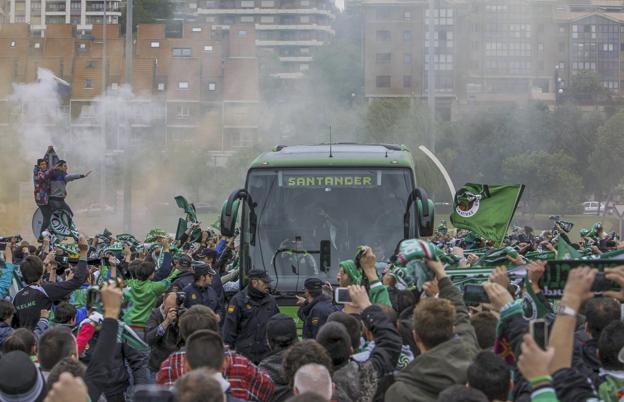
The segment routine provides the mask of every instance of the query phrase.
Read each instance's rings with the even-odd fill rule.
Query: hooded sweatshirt
[[[451,339],[419,355],[403,370],[396,377],[396,382],[386,391],[385,400],[392,401],[435,402],[440,392],[455,384],[465,384],[467,380],[467,370],[474,358],[478,353],[478,346],[475,332],[470,323],[467,309],[457,288],[452,284],[447,277],[439,281],[440,297],[450,300],[456,307],[455,336]]]

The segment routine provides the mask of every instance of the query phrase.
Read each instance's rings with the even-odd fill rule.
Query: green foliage
[[[589,172],[594,179],[597,186],[597,190],[606,195],[612,188],[618,186],[622,181],[622,176],[620,168],[624,151],[624,112],[620,112],[608,120],[605,125],[599,129],[597,135],[594,139],[595,143],[595,147],[591,153],[590,166]]]
[[[173,3],[167,0],[133,0],[133,31],[135,31],[138,24],[156,23],[160,22],[160,23],[171,18],[173,14]],[[126,16],[126,9],[124,6],[122,10],[122,15],[119,22],[121,26],[122,32],[125,32]]]
[[[591,104],[595,105],[599,103],[603,103],[611,99],[609,92],[602,84],[600,77],[596,72],[588,70],[584,70],[578,72],[571,77],[569,85],[564,95],[567,98],[578,104]]]
[[[548,153],[544,151],[530,152],[506,158],[503,163],[503,176],[507,183],[520,183],[527,184],[526,190],[523,197],[535,211],[541,207],[556,207],[553,212],[567,213],[576,211],[581,201],[582,178],[574,171],[575,165],[575,160],[564,152]]]

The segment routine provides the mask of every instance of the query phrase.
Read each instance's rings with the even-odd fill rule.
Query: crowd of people
[[[335,284],[348,289],[351,303],[337,304],[329,284],[315,277],[305,279],[303,294],[297,297],[300,331],[294,317],[281,313],[271,289],[272,279],[264,270],[250,270],[241,289],[237,274],[237,239],[223,239],[211,231],[204,231],[194,242],[190,238],[196,223],[177,241],[159,233],[149,247],[104,248],[98,262],[89,256],[103,237],[78,238],[78,261],[59,258],[46,233],[37,245],[10,239],[4,248],[0,286],[0,400],[13,401],[159,400],[192,401],[489,401],[619,401],[624,392],[624,333],[620,300],[624,300],[624,290],[594,294],[591,287],[598,270],[585,267],[570,271],[561,300],[556,304],[542,295],[539,283],[547,265],[544,261],[530,261],[526,267],[526,279],[521,290],[513,287],[505,266],[496,267],[483,285],[488,302],[467,306],[460,288],[449,279],[450,263],[436,251],[446,249],[469,266],[479,260],[456,244],[467,236],[451,235],[441,227],[432,241],[420,244],[435,251],[417,257],[431,275],[420,291],[411,283],[402,282],[393,264],[379,262],[370,247],[361,247],[354,259],[341,262]],[[527,249],[536,246],[551,249],[538,237],[526,241],[531,247],[515,245],[518,256],[506,255],[509,266],[526,263]],[[538,344],[529,330],[534,320],[544,320],[550,334],[547,346]],[[606,269],[606,278],[624,287],[624,266]]]
[[[597,225],[581,233],[581,241],[573,244],[568,237],[571,225],[555,216],[554,229],[535,235],[530,228],[514,228],[500,246],[466,231],[451,232],[442,224],[432,239],[404,240],[389,261],[379,261],[372,247],[360,246],[352,259],[342,261],[332,284],[315,276],[306,278],[294,303],[297,316],[285,314],[273,292],[273,277],[263,270],[239,271],[239,238],[222,238],[217,232],[192,221],[178,237],[159,230],[151,231],[141,243],[127,233],[115,237],[108,232],[88,238],[80,235],[71,249],[46,229],[34,243],[5,237],[0,260],[0,401],[84,402],[89,401],[173,401],[184,402],[241,401],[332,401],[501,402],[510,401],[555,402],[624,401],[624,326],[621,303],[624,299],[624,265],[599,270],[592,268],[593,259],[620,258],[624,244]],[[550,259],[564,259],[564,255],[587,260],[585,265],[567,272],[560,300],[547,298],[540,285]],[[488,279],[478,285],[487,297],[475,303],[466,299],[465,288],[451,279],[452,270],[491,267]],[[47,163],[39,163],[34,176],[39,207],[51,204]],[[594,283],[600,276],[618,286],[597,292]],[[331,284],[347,290],[347,300],[339,300]],[[525,274],[519,283],[510,271],[520,266]],[[58,179],[67,182],[66,167],[59,163]]]

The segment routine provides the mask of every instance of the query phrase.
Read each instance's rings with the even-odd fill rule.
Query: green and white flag
[[[521,185],[488,185],[467,183],[455,194],[453,210],[451,217],[452,224],[457,228],[470,230],[477,235],[486,239],[495,241],[500,244],[506,234],[525,186]]]
[[[574,248],[560,235],[557,244],[557,259],[562,260],[576,260],[581,258],[581,254]]]

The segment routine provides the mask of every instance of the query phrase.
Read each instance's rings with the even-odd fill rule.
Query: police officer
[[[241,354],[258,364],[262,358],[269,350],[266,340],[266,324],[271,317],[279,312],[277,302],[269,293],[271,279],[265,271],[255,269],[248,272],[249,283],[244,289],[240,291],[231,299],[227,309],[223,330],[224,342]]]
[[[303,303],[298,312],[299,318],[304,322],[303,329],[303,339],[315,339],[319,328],[326,322],[329,315],[339,310],[333,304],[331,298],[323,293],[322,288],[323,282],[317,278],[307,278],[304,283],[305,292],[303,298],[298,297],[298,303]]]
[[[211,308],[216,314],[221,314],[223,307],[220,303],[219,297],[211,285],[216,272],[211,267],[203,263],[201,263],[194,266],[194,282],[188,285],[184,288],[185,298],[184,304],[187,309],[196,304],[201,304]]]

